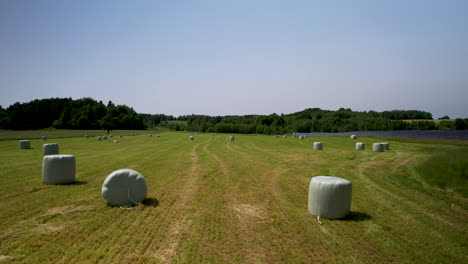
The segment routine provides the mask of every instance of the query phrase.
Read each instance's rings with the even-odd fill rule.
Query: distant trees
[[[384,117],[388,118],[392,120],[396,120],[415,119],[427,119],[432,120],[432,114],[428,112],[416,110],[394,110],[390,111],[383,111],[381,114],[382,117]]]
[[[117,129],[145,129],[145,126],[140,116],[130,107],[123,105],[115,105],[110,101],[106,107],[101,101],[98,102],[90,98],[84,98],[76,100],[69,98],[52,98],[50,99],[34,100],[27,103],[16,103],[5,109],[0,110],[0,128],[7,129],[38,129],[50,127],[69,129],[104,129],[108,130]]]

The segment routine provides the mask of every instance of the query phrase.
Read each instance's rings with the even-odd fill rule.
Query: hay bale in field
[[[356,135],[351,135],[350,138],[352,139],[356,139],[357,138]]]
[[[44,141],[47,141],[48,139],[48,137],[47,136],[43,136],[40,138]]]
[[[357,142],[359,143],[356,143],[356,150],[365,150],[365,144],[361,142]]]
[[[114,140],[113,143],[119,143],[119,140]]]
[[[114,206],[129,206],[137,204],[144,200],[146,198],[147,190],[147,184],[145,179],[143,175],[136,171],[129,169],[120,169],[113,172],[107,176],[102,186],[102,196],[107,204]]]
[[[107,136],[103,135],[105,136],[102,136],[103,141],[104,140],[107,140]]]
[[[42,174],[42,179],[44,184],[69,184],[75,182],[75,178],[76,168],[75,157],[72,155],[58,155],[47,155],[43,157]]]
[[[313,149],[316,150],[323,150],[323,143],[319,142],[314,142]]]
[[[299,138],[301,140],[305,139],[305,136],[304,135],[300,135]]]
[[[19,148],[22,149],[30,149],[30,141],[28,140],[20,140],[19,143]]]
[[[195,139],[194,136],[189,136],[190,141],[191,140],[194,140]]]
[[[234,141],[235,139],[234,135],[231,135],[229,138],[230,141]]]
[[[113,138],[113,134],[111,134],[110,133],[109,138]]]
[[[274,135],[274,138],[279,138],[279,135]]]
[[[386,150],[390,150],[390,146],[389,143],[386,142],[382,142],[384,143],[380,143],[383,145],[385,151]]]
[[[285,138],[288,138],[288,136],[286,135],[282,136]]]
[[[337,219],[345,217],[350,213],[352,193],[352,183],[348,180],[342,178],[330,176],[316,176],[311,179],[309,187],[308,206],[308,210],[311,215],[331,219]]]
[[[102,141],[102,137],[100,136],[98,136],[97,139],[98,141]]]
[[[123,138],[123,135],[120,135],[119,138]]]
[[[43,150],[43,155],[52,155],[59,154],[59,144],[55,143],[50,143],[48,144],[43,144],[42,148]]]
[[[373,152],[384,152],[384,145],[381,143],[373,143]]]
[[[151,137],[152,137],[152,134],[149,134],[146,136]]]

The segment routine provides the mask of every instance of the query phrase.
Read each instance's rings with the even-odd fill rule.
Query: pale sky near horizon
[[[305,1],[161,1],[140,1],[0,0],[0,105],[5,108],[14,103],[53,97],[91,98],[130,106],[140,113],[181,115],[190,114],[227,115],[290,113],[313,107],[332,110],[342,107],[360,111],[380,111],[398,109],[430,111],[434,118],[444,116],[468,118],[468,1],[461,0],[433,1],[429,0]]]

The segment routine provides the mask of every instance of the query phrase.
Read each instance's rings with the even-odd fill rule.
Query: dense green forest
[[[5,129],[19,130],[38,129],[52,127],[70,129],[103,129],[107,130],[120,129],[141,129],[162,127],[175,131],[188,131],[230,133],[263,134],[280,134],[296,132],[337,132],[383,130],[423,130],[446,129],[468,129],[468,119],[444,120],[433,121],[431,113],[415,110],[397,110],[380,112],[372,111],[359,112],[349,109],[341,108],[335,111],[310,108],[296,113],[286,114],[227,116],[188,115],[175,117],[171,115],[159,114],[138,114],[130,107],[123,105],[114,105],[110,100],[107,105],[90,98],[84,98],[76,100],[69,98],[51,98],[31,101],[27,103],[16,103],[5,109],[0,106],[0,128]],[[409,122],[402,119],[414,119],[419,120]]]
[[[103,129],[107,130],[120,129],[145,129],[146,127],[141,117],[130,107],[123,105],[114,105],[110,100],[107,105],[90,98],[84,98],[76,100],[69,98],[52,98],[48,99],[34,100],[27,103],[15,103],[4,110],[0,105],[0,128],[4,129],[21,130],[38,129],[51,127],[69,129]]]

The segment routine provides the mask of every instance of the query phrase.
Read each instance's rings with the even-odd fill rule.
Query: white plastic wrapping
[[[43,144],[42,148],[43,150],[43,154],[44,156],[48,155],[52,155],[59,154],[59,144],[55,143],[49,143],[47,144]]]
[[[46,136],[42,136],[41,139],[45,141],[47,141],[48,137]]]
[[[309,187],[308,206],[308,212],[312,215],[330,219],[338,219],[344,217],[350,213],[352,193],[352,185],[350,181],[342,178],[330,176],[316,176],[311,179]]]
[[[357,138],[356,135],[351,135],[350,138],[352,139],[356,139]]]
[[[97,138],[98,141],[101,141],[102,139],[101,135],[100,137],[99,135]]]
[[[231,141],[234,141],[235,139],[235,137],[233,135],[229,137],[230,142]]]
[[[357,142],[356,145],[356,150],[365,150],[365,143],[359,142]]]
[[[373,151],[376,152],[384,152],[384,145],[381,143],[373,143]]]
[[[19,148],[22,149],[30,149],[30,141],[28,140],[20,140],[19,143]]]
[[[147,185],[145,179],[141,174],[136,171],[129,169],[120,169],[113,172],[107,176],[103,184],[102,189],[102,196],[107,204],[114,206],[129,206],[140,203],[142,201],[146,198],[147,190]]]
[[[323,150],[323,143],[319,142],[314,142],[313,149],[316,150]]]
[[[381,143],[379,143],[383,145],[385,151],[386,150],[390,150],[390,146],[389,143],[385,142]]]
[[[194,140],[195,139],[194,136],[190,136],[189,138],[190,140]]]
[[[43,157],[42,175],[42,179],[44,184],[69,184],[75,182],[75,178],[76,168],[75,157],[72,155],[47,155]]]

